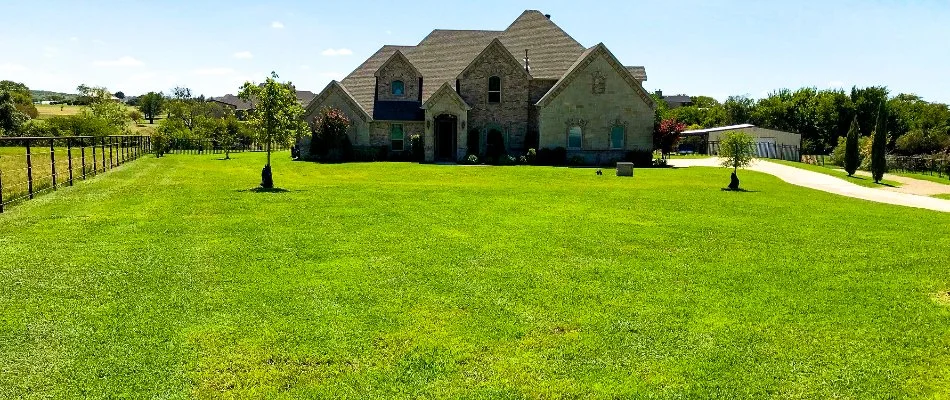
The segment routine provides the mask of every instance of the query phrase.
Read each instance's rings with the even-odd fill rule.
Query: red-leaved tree
[[[680,135],[686,128],[685,124],[679,122],[675,119],[667,119],[661,121],[654,131],[654,150],[660,150],[664,158],[673,151],[680,139]]]

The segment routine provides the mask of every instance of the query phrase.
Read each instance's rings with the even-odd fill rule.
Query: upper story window
[[[392,95],[397,96],[403,96],[405,93],[405,89],[404,82],[399,80],[394,80],[391,85],[391,89]]]
[[[488,81],[488,103],[501,103],[501,78],[497,76],[491,76]]]
[[[582,128],[579,126],[573,126],[569,129],[568,136],[568,149],[579,150],[582,146]]]
[[[620,125],[615,125],[611,130],[610,139],[610,143],[611,149],[624,149],[625,130],[624,126]]]

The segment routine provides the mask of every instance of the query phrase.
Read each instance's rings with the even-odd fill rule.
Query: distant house
[[[239,119],[245,119],[248,113],[254,110],[256,104],[252,101],[246,101],[237,96],[231,94],[227,94],[223,96],[209,98],[208,101],[220,104],[231,109]],[[310,91],[295,90],[296,97],[301,106],[306,107],[317,95]]]
[[[693,105],[691,97],[684,94],[675,95],[669,96],[664,96],[662,90],[657,90],[655,93],[657,97],[663,100],[668,106],[668,108],[672,109],[687,106]]]

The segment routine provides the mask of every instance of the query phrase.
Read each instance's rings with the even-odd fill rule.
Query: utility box
[[[621,176],[632,177],[633,175],[634,164],[631,162],[618,162],[616,168],[616,175]]]

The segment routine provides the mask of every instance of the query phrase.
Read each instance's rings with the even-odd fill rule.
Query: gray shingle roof
[[[226,94],[226,95],[209,99],[209,101],[213,101],[221,103],[228,105],[232,107],[236,110],[249,110],[254,108],[254,103],[245,101],[239,97],[231,94]]]
[[[367,111],[374,108],[375,72],[396,50],[400,50],[423,76],[423,103],[446,82],[450,82],[453,86],[456,78],[495,38],[499,39],[518,61],[524,59],[524,50],[528,49],[531,68],[531,77],[538,79],[558,79],[564,74],[586,49],[539,11],[527,10],[504,31],[476,30],[435,30],[415,46],[384,46],[340,82]]]
[[[634,78],[641,82],[647,81],[647,77],[645,67],[641,66],[628,66],[624,67],[634,76]]]
[[[296,90],[296,96],[301,105],[305,107],[317,96],[313,92],[309,91]]]

